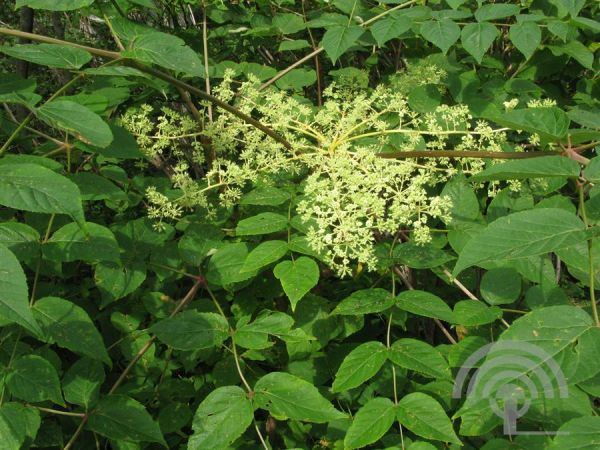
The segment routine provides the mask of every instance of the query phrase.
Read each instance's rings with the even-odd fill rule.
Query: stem
[[[149,349],[156,339],[154,334],[149,340],[138,352],[109,390],[108,395],[112,395],[122,383],[135,365]],[[184,308],[194,297],[201,285],[204,284],[204,279],[197,281],[178,304],[169,317],[172,317]],[[89,414],[85,414],[82,418],[82,420],[75,432],[63,449],[64,450],[70,450],[83,430],[89,418]]]
[[[559,151],[543,151],[521,152],[502,152],[480,151],[464,151],[446,150],[414,151],[405,151],[378,153],[377,156],[382,158],[391,159],[424,158],[479,158],[502,159],[523,159],[547,156],[564,156],[564,153]]]
[[[31,407],[32,407],[44,412],[47,412],[53,414],[66,416],[77,417],[84,417],[86,413],[77,413],[52,409],[29,404],[25,405]]]
[[[319,47],[281,71],[264,83],[258,88],[259,91],[263,90],[297,67],[312,59],[324,51],[324,47]],[[402,4],[389,9],[359,25],[362,27],[367,27],[374,22],[396,10],[407,7],[422,0],[411,0]]]
[[[589,292],[593,317],[596,327],[600,327],[600,319],[596,302],[595,293],[595,272],[593,254],[593,239],[591,238],[587,240],[589,265],[588,264],[589,275]],[[585,207],[584,188],[584,184],[579,182],[577,183],[579,196],[579,209],[580,215],[586,227],[586,229],[589,228],[589,223]]]
[[[237,352],[237,348],[235,342],[235,330],[230,327],[230,334],[232,345],[231,351],[233,356],[237,372],[242,383],[247,392],[250,399],[252,399],[254,392],[244,375],[239,360],[239,356]],[[215,305],[220,315],[227,321],[227,318],[217,299],[211,289],[205,284],[205,289]],[[254,421],[255,429],[262,445],[265,450],[270,450],[255,419]]]
[[[211,89],[209,73],[208,43],[207,29],[207,21],[206,4],[206,0],[203,3],[203,19],[202,28],[203,50],[204,55],[205,77],[205,91],[209,94],[211,94]],[[209,122],[213,122],[212,106],[210,103],[207,110]],[[187,6],[191,9],[190,5]]]
[[[446,267],[443,267],[443,272],[451,281],[454,284],[470,299],[476,301],[482,301],[476,296],[464,285],[455,277],[452,275]],[[501,321],[507,328],[511,326],[502,317]]]
[[[28,39],[34,41],[62,45],[66,45],[84,50],[96,56],[114,59],[121,59],[120,53],[101,49],[96,48],[74,43],[37,34],[24,32],[3,27],[0,27],[0,34],[1,34]]]
[[[202,99],[211,103],[221,108],[260,130],[287,148],[292,150],[292,145],[285,139],[276,132],[255,119],[227,103],[205,92],[166,73],[156,69],[142,65],[132,60],[122,60],[120,53],[77,44],[67,41],[52,38],[32,33],[28,33],[10,29],[4,27],[0,27],[0,34],[18,37],[23,37],[34,41],[48,43],[64,45],[84,50],[94,55],[111,59],[116,61],[120,61],[127,65],[131,66],[162,80],[196,95]]]
[[[7,140],[0,149],[0,156],[8,149],[10,145],[18,136],[23,129],[25,129],[34,116],[33,112],[30,112],[21,123],[13,132]],[[72,86],[87,74],[81,73],[73,78],[68,82],[66,83],[53,94],[52,94],[44,104],[44,105],[52,101],[72,87]],[[117,61],[112,61],[103,65],[100,67],[106,66],[112,64]],[[3,28],[0,28],[0,34],[2,34]]]
[[[393,386],[394,402],[397,406],[398,400],[397,383],[395,366],[393,362],[392,363]],[[391,328],[393,313],[390,314],[388,321],[386,337],[386,345],[389,352],[391,345]],[[391,275],[394,277],[394,274]]]
[[[33,118],[33,114],[30,112],[14,131],[0,149],[0,155],[2,155],[9,147],[12,142],[17,138],[20,133],[28,124]]]
[[[446,337],[452,344],[457,344],[456,340],[450,333],[439,319],[433,318],[435,324]],[[394,272],[399,275],[402,280],[409,290],[414,290],[414,288],[406,276],[402,272],[398,267],[394,267]]]

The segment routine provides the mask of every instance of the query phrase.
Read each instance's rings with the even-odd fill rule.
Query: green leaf
[[[291,303],[292,311],[295,310],[296,305],[312,288],[316,286],[319,280],[319,267],[313,259],[303,256],[293,261],[283,261],[276,265],[273,272],[275,277],[280,280],[282,286]]]
[[[80,226],[84,226],[84,217],[79,190],[76,185],[65,177],[39,165],[27,164],[10,164],[0,165],[0,204],[11,208],[34,212],[66,214],[70,215]]]
[[[57,297],[46,297],[36,301],[33,307],[34,316],[41,325],[45,335],[51,343],[56,342],[59,346],[90,358],[100,360],[110,366],[111,361],[106,350],[102,337],[85,310],[71,302]]]
[[[487,21],[491,21],[519,14],[520,10],[519,6],[510,4],[497,3],[499,4],[487,4],[479,7],[475,12],[475,16],[476,20],[480,22]]]
[[[35,80],[22,78],[16,74],[8,73],[0,74],[0,102],[7,103],[20,103],[32,107],[41,100],[41,96],[35,93],[36,85]]]
[[[27,6],[33,9],[38,9],[56,11],[69,11],[85,7],[93,4],[95,0],[17,0],[16,3],[15,8],[19,8],[23,6]]]
[[[8,375],[6,381],[7,386],[13,396],[28,402],[36,403],[48,400],[60,405],[64,404],[60,388],[60,382],[56,370],[48,360],[36,355],[27,355],[21,357],[14,361],[11,372]]]
[[[567,422],[559,428],[557,433],[548,449],[551,450],[593,450],[600,447],[600,417],[594,416],[592,417],[580,417],[572,419]]]
[[[391,347],[388,356],[393,363],[403,368],[418,372],[428,377],[435,378],[451,379],[452,377],[448,364],[439,351],[426,342],[410,338],[398,339]]]
[[[593,69],[594,55],[584,44],[576,40],[573,40],[557,46],[548,46],[552,53],[558,56],[562,55],[566,55],[573,58],[577,61],[584,67],[589,69]]]
[[[64,69],[78,69],[91,60],[92,56],[84,50],[68,46],[52,44],[18,44],[13,46],[0,46],[0,52],[4,53],[15,58],[46,66]]]
[[[486,22],[480,23],[472,23],[463,27],[461,34],[461,42],[465,50],[473,56],[478,63],[481,63],[483,56],[491,46],[494,41],[499,35],[499,33],[495,26]]]
[[[532,133],[537,133],[542,137],[551,140],[558,140],[565,138],[569,129],[570,121],[566,113],[560,109],[555,107],[541,107],[535,108],[518,109],[505,112],[502,114],[491,117],[491,119],[503,126]]]
[[[387,349],[381,342],[371,341],[362,344],[351,351],[344,359],[335,376],[332,388],[332,392],[342,392],[359,386],[376,375],[387,359]]]
[[[102,120],[102,118],[88,108],[73,101],[57,99],[44,104],[35,111],[38,117],[51,126],[66,130],[75,134],[78,138],[87,143],[103,148],[107,147],[113,140],[112,132],[107,123]]]
[[[585,6],[586,1],[584,0],[563,0],[562,2],[564,7],[566,7],[572,17],[576,17],[584,6]]]
[[[500,337],[499,341],[515,341],[517,345],[521,343],[529,343],[534,345],[545,352],[559,363],[569,383],[573,384],[593,376],[600,368],[600,361],[596,362],[594,355],[597,350],[598,332],[590,316],[580,308],[568,305],[542,307],[534,310],[514,321],[509,329],[505,330]],[[573,345],[578,339],[577,352],[575,353]],[[594,373],[588,374],[590,368],[596,368]]]
[[[219,228],[210,224],[192,224],[185,229],[185,234],[179,239],[178,244],[179,253],[184,261],[198,267],[212,250],[214,251],[221,246],[221,242],[224,236]]]
[[[587,240],[588,236],[585,225],[577,216],[562,209],[550,208],[543,208],[514,213],[500,218],[491,223],[484,229],[469,240],[460,255],[453,272],[455,276],[466,268],[494,261],[510,261],[553,252],[562,248]]]
[[[145,265],[138,263],[123,266],[119,264],[108,262],[102,262],[96,265],[94,276],[95,283],[104,296],[111,301],[120,299],[134,292],[144,281],[146,277]]]
[[[282,420],[291,419],[319,423],[323,423],[347,417],[343,413],[335,409],[331,403],[320,394],[317,388],[308,382],[291,374],[280,372],[271,372],[258,380],[254,388],[254,404],[260,408],[268,410],[275,419]]]
[[[230,286],[234,284],[251,278],[254,274],[249,272],[240,273],[248,254],[247,246],[242,241],[238,243],[228,243],[221,246],[212,256],[208,264],[207,279],[209,282],[220,286]]]
[[[405,396],[399,401],[397,411],[397,417],[400,423],[418,436],[428,439],[454,443],[458,445],[462,444],[453,429],[452,424],[442,407],[435,399],[428,395],[416,392]]]
[[[273,240],[263,242],[249,253],[240,271],[241,273],[246,272],[256,272],[262,268],[281,259],[288,251],[288,245],[286,241]]]
[[[575,17],[577,18],[572,18],[571,23],[575,24],[579,28],[588,29],[593,31],[597,33],[600,32],[600,22],[596,20],[589,19],[584,17]]]
[[[272,344],[268,339],[269,335],[280,336],[289,335],[289,333],[294,321],[289,315],[281,312],[264,311],[252,322],[236,326],[235,335],[235,341],[238,346],[249,349],[262,349],[270,347]]]
[[[484,362],[485,369],[478,372],[477,381],[470,391],[466,401],[455,416],[463,418],[463,427],[466,417],[481,417],[490,414],[490,398],[501,400],[503,395],[501,391],[504,386],[510,386],[525,378],[529,378],[537,390],[543,382],[535,370],[554,371],[549,385],[542,388],[548,392],[538,400],[529,393],[527,398],[533,398],[534,407],[549,411],[553,397],[558,401],[559,389],[564,389],[587,379],[600,371],[600,363],[594,356],[597,351],[598,335],[599,331],[590,316],[580,308],[568,305],[561,305],[539,308],[515,320],[508,329],[503,332],[498,341],[497,347],[493,347],[488,353]],[[572,398],[576,392],[568,392]],[[484,426],[480,432],[490,428]],[[555,370],[552,363],[559,366]],[[470,435],[475,431],[469,430]]]
[[[339,57],[355,44],[357,40],[361,37],[365,30],[361,27],[356,25],[342,26],[344,25],[335,25],[328,27],[322,39],[321,44],[334,64],[338,59]]]
[[[510,27],[509,36],[511,41],[520,52],[524,55],[526,59],[530,59],[533,54],[540,46],[542,34],[539,25],[531,21],[526,21],[514,24]]]
[[[35,257],[39,255],[40,247],[40,236],[37,230],[27,225],[17,222],[6,222],[0,224],[0,243],[8,248],[13,254],[17,255],[22,260]]]
[[[458,225],[462,222],[472,222],[477,220],[480,215],[480,208],[479,201],[475,193],[471,184],[467,182],[464,176],[456,176],[449,180],[441,191],[441,197],[446,196],[451,200],[452,204],[450,211],[450,221],[442,219],[446,223],[453,225]],[[431,245],[418,245],[408,242],[394,248],[394,255],[396,255],[396,251],[401,250],[407,244],[412,244],[414,259],[423,259],[425,263],[431,261],[428,267],[417,267],[402,262],[410,267],[419,268],[430,268],[438,266],[454,259],[441,250]],[[429,257],[419,257],[419,253],[418,249],[425,249],[421,251]]]
[[[157,424],[146,410],[142,404],[133,399],[123,395],[118,395],[112,394],[101,399],[97,406],[89,416],[88,425],[89,429],[101,435],[113,440],[123,440],[133,442],[155,442],[161,444],[165,447],[168,447]]]
[[[480,291],[481,295],[486,302],[492,305],[510,304],[514,302],[519,298],[521,291],[521,278],[516,270],[511,268],[497,268],[487,271],[483,276],[480,285]]]
[[[266,212],[239,221],[236,228],[236,235],[240,236],[268,234],[284,230],[288,228],[288,220],[286,216],[276,213]]]
[[[104,177],[87,172],[80,172],[69,176],[69,179],[77,185],[81,193],[81,199],[85,201],[109,200],[118,201],[127,201],[127,195],[113,183]]]
[[[240,205],[278,206],[290,200],[290,195],[285,191],[274,187],[266,186],[257,188],[243,195],[240,200]]]
[[[0,435],[2,439],[1,445],[3,450],[19,450],[25,448],[24,444],[27,438],[33,441],[39,428],[41,420],[40,421],[39,413],[32,408],[27,408],[20,403],[13,402],[3,404],[0,408]]]
[[[536,158],[518,160],[514,160],[492,165],[481,172],[469,178],[469,182],[475,182],[499,180],[518,180],[530,178],[539,178],[560,177],[575,178],[579,177],[580,167],[578,163],[572,159],[560,156],[544,156]]]
[[[77,223],[71,223],[66,225],[57,230],[42,248],[45,256],[50,259],[65,262],[70,262],[79,260],[91,263],[102,261],[120,262],[120,249],[112,231],[105,227],[88,221],[85,225],[85,233]]]
[[[215,313],[203,313],[192,310],[187,310],[176,315],[158,322],[150,328],[150,331],[156,335],[160,341],[178,350],[194,350],[213,347],[221,344],[229,336],[229,326],[226,320],[221,316]]]
[[[408,290],[400,293],[396,298],[396,306],[403,310],[407,311],[414,314],[426,317],[441,319],[447,322],[454,322],[454,317],[452,312],[448,305],[439,297],[426,291],[414,290]]]
[[[309,69],[294,69],[276,81],[276,85],[279,89],[286,90],[299,90],[307,86],[314,84],[317,78],[315,70]]]
[[[189,439],[187,449],[192,450],[217,449],[225,449],[247,429],[254,419],[254,413],[252,405],[245,391],[237,386],[223,386],[212,391],[199,405],[192,422],[193,434]]]
[[[277,13],[273,18],[272,24],[283,34],[293,34],[303,30],[307,27],[302,17],[296,14],[288,13]]]
[[[454,312],[455,322],[466,327],[477,326],[494,322],[502,317],[502,310],[496,306],[489,307],[482,302],[474,300],[465,300],[456,303],[454,307]]]
[[[164,68],[183,73],[193,76],[204,77],[204,67],[197,53],[186,45],[184,41],[176,36],[156,31],[151,31],[138,36],[134,40],[132,49],[120,52],[123,57],[130,58],[147,63],[152,63]]]
[[[439,20],[430,20],[422,23],[420,31],[421,34],[425,39],[441,49],[445,55],[452,46],[456,43],[460,36],[461,32],[460,27],[454,22],[447,18]]]
[[[411,21],[406,15],[392,15],[389,16],[375,22],[369,28],[378,45],[381,47],[388,41],[398,37],[410,29],[411,25]]]
[[[356,291],[341,301],[332,312],[332,314],[343,315],[361,315],[382,312],[394,306],[395,300],[389,291],[379,288],[373,288],[371,289],[365,289]]]
[[[113,137],[112,142],[104,148],[96,147],[85,148],[86,151],[94,152],[108,158],[125,159],[142,159],[145,157],[139,148],[134,136],[127,130],[119,126],[113,124],[109,124]]]
[[[66,402],[82,406],[87,410],[96,403],[99,398],[100,388],[105,379],[104,369],[101,363],[95,359],[81,358],[74,363],[66,372],[63,378],[63,390]]]
[[[584,169],[583,175],[586,180],[592,183],[600,183],[600,157],[596,156],[598,157],[591,158],[589,163]]]
[[[279,52],[290,51],[298,50],[311,47],[308,41],[303,39],[297,39],[299,40],[283,41],[279,44],[278,50]]]
[[[31,332],[35,335],[41,335],[41,329],[35,320],[29,307],[29,303],[27,283],[24,272],[14,254],[3,245],[0,245],[0,286],[0,318],[19,324]]]
[[[364,447],[377,441],[386,434],[395,421],[396,411],[394,403],[387,398],[375,397],[358,410],[344,438],[344,448],[349,450]]]
[[[393,258],[402,264],[415,269],[428,269],[438,267],[454,259],[454,258],[442,250],[432,245],[419,245],[409,241],[395,246],[393,250]],[[453,214],[452,218],[461,218],[460,214]],[[453,203],[453,207],[460,208],[460,203]],[[466,203],[465,195],[461,200]],[[477,205],[477,213],[480,212]],[[446,186],[447,188],[450,184],[450,181]]]

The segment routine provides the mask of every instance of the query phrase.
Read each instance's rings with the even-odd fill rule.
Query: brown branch
[[[143,347],[138,352],[126,367],[110,389],[108,395],[113,394],[116,390],[119,387],[136,364],[150,348],[156,339],[154,334]],[[177,305],[169,317],[173,317],[180,311],[193,299],[199,288],[205,284],[205,280],[199,277],[195,283]],[[75,432],[63,449],[64,450],[70,450],[81,433],[89,418],[90,413],[86,413]]]
[[[444,150],[427,150],[423,151],[411,150],[405,151],[379,153],[376,155],[382,158],[393,159],[426,158],[479,158],[502,159],[523,159],[547,156],[565,156],[565,152],[555,151],[543,151],[521,152],[503,152],[481,151],[466,151]]]
[[[245,122],[253,126],[289,149],[292,149],[291,144],[284,138],[276,132],[250,116],[240,111],[233,106],[203,91],[168,74],[154,68],[143,65],[132,60],[122,59],[120,53],[82,45],[49,37],[31,33],[27,33],[3,27],[0,27],[0,34],[30,39],[33,41],[63,45],[81,49],[97,56],[118,60],[124,64],[134,67],[153,76],[185,90],[213,104],[239,118]]]

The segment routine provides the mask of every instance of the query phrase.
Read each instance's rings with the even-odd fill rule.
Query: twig
[[[482,302],[477,296],[476,296],[463,284],[455,277],[450,273],[448,269],[444,267],[443,272],[450,280],[454,284],[466,295],[469,299]],[[511,325],[502,318],[500,320],[507,328]]]
[[[278,73],[259,87],[259,91],[263,90],[272,84],[297,67],[317,56],[324,51],[324,47],[318,47],[310,53]],[[389,9],[360,24],[360,26],[366,28],[374,22],[396,10],[407,7],[419,2],[421,0],[411,0],[409,1]]]
[[[84,50],[94,55],[111,59],[138,69],[153,76],[185,90],[221,108],[258,129],[276,141],[283,145],[288,149],[292,149],[292,145],[284,138],[276,132],[264,124],[239,110],[233,106],[209,94],[162,71],[146,66],[135,61],[122,59],[120,53],[77,44],[71,42],[31,33],[27,33],[3,27],[0,27],[0,34],[18,37],[24,37],[39,42],[50,43],[64,45]]]
[[[457,344],[456,340],[450,333],[439,319],[433,318],[435,323],[440,330],[452,344]],[[393,269],[395,273],[399,275],[403,282],[409,290],[414,290],[414,288],[410,282],[408,278],[398,267],[394,267]]]
[[[157,338],[154,334],[143,347],[138,352],[130,362],[109,390],[108,395],[112,395],[122,383],[138,361],[139,361],[152,345]],[[169,317],[173,317],[192,300],[200,287],[206,282],[203,278],[196,281],[196,282],[188,292],[178,304]],[[89,412],[82,417],[82,420],[75,432],[63,449],[64,450],[70,450],[81,433],[89,418]]]

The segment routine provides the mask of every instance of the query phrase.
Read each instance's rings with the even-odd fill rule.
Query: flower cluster
[[[172,184],[182,193],[180,199],[168,200],[155,191],[149,191],[152,217],[168,219],[179,217],[182,208],[210,207],[205,191],[218,187],[219,201],[226,206],[234,204],[249,185],[258,182],[276,183],[276,178],[284,173],[304,174],[303,193],[295,208],[308,226],[307,238],[309,243],[339,275],[349,275],[352,262],[357,261],[372,269],[376,267],[375,244],[379,237],[393,235],[401,230],[410,231],[414,242],[425,243],[431,239],[428,224],[431,219],[449,219],[450,200],[435,193],[439,184],[458,171],[478,172],[483,166],[483,160],[471,159],[468,163],[454,162],[448,158],[393,159],[381,158],[379,154],[392,151],[437,150],[473,150],[500,151],[506,139],[504,131],[492,129],[486,122],[474,122],[467,107],[462,105],[440,105],[431,112],[419,113],[408,107],[407,92],[421,84],[440,84],[446,73],[434,66],[429,65],[412,68],[397,76],[391,85],[368,89],[358,83],[332,83],[324,92],[325,103],[318,109],[305,100],[276,89],[260,92],[258,80],[250,80],[233,91],[233,73],[226,73],[222,84],[213,93],[224,101],[235,103],[237,109],[256,118],[278,133],[292,145],[288,148],[235,116],[224,113],[217,116],[202,132],[211,143],[217,157],[203,180],[195,180],[188,173],[186,164],[177,164]],[[139,138],[147,152],[161,152],[174,143],[166,144],[168,136],[174,136],[172,125],[176,123],[178,136],[187,127],[182,118],[163,111],[162,121],[147,124],[148,112],[142,114],[130,112],[123,121]],[[140,136],[151,132],[155,135],[148,137]]]

